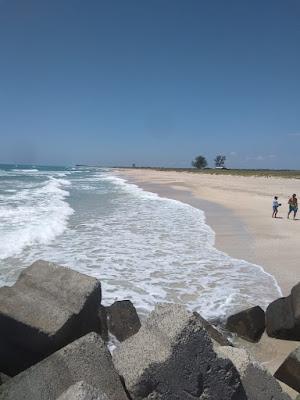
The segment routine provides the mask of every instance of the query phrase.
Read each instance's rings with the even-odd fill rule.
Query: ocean
[[[114,170],[88,167],[73,168],[6,165],[0,165],[0,286],[13,284],[23,268],[40,259],[56,262],[99,279],[102,285],[102,304],[108,305],[116,300],[131,299],[143,319],[157,302],[176,302],[184,304],[190,309],[199,312],[208,319],[221,319],[241,309],[258,304],[264,307],[282,294],[274,278],[258,266],[242,260],[235,259],[214,247],[215,233],[206,223],[204,212],[186,204],[147,192],[119,177]]]

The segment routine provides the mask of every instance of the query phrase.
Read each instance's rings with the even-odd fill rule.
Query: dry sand
[[[300,211],[298,220],[287,219],[287,202],[290,195],[296,192],[300,200],[300,181],[296,179],[236,176],[232,175],[219,175],[169,171],[162,171],[138,169],[118,170],[118,174],[137,184],[144,189],[157,193],[162,196],[176,199],[188,203],[205,211],[208,223],[216,233],[216,247],[234,257],[243,259],[262,266],[265,270],[276,278],[284,296],[289,294],[291,289],[300,279]],[[268,338],[264,336],[258,345],[246,345],[260,362],[264,363],[267,368],[274,372],[290,351],[297,346],[296,342],[282,341]],[[271,218],[272,210],[272,200],[274,195],[279,196],[280,207],[277,219]],[[292,389],[289,393],[294,396]]]

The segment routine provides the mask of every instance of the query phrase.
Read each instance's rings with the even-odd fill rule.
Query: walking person
[[[296,194],[293,194],[291,198],[290,198],[288,202],[289,206],[289,211],[287,216],[288,220],[290,215],[293,211],[293,217],[294,221],[296,219],[296,215],[298,210],[298,203],[297,199]]]
[[[276,196],[274,196],[273,203],[272,202],[273,208],[272,218],[276,218],[277,216],[278,211],[278,207],[282,205],[278,202],[278,197]]]

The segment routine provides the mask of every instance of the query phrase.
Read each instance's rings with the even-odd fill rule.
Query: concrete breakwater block
[[[298,392],[300,392],[300,347],[298,347],[292,352],[291,352],[283,363],[278,369],[275,373],[274,376],[278,379],[291,387]]]
[[[219,331],[216,327],[202,317],[199,313],[195,312],[194,311],[194,315],[197,316],[197,320],[201,323],[202,326],[207,332],[214,345],[228,346],[232,346],[232,344],[223,333]]]
[[[134,306],[130,300],[115,301],[111,306],[107,307],[106,308],[108,320],[108,328],[111,333],[121,342],[138,332],[140,328],[141,324],[138,315]]]
[[[0,385],[6,382],[10,379],[12,378],[0,372]]]
[[[183,306],[171,304],[158,305],[143,324],[138,333],[121,343],[112,356],[117,370],[124,380],[127,389],[132,399],[137,400],[143,399],[186,400],[201,398],[219,400],[236,399],[243,400],[247,398],[238,373],[232,362],[219,356],[214,352],[212,343],[198,316],[187,311]]]
[[[73,385],[59,397],[55,400],[109,400],[109,399],[105,393],[98,389],[96,389],[90,385],[83,381],[80,381]]]
[[[98,309],[98,317],[100,321],[101,329],[101,336],[103,340],[107,342],[109,340],[108,329],[107,318],[107,314],[106,307],[102,305],[100,305]]]
[[[259,364],[251,359],[250,355],[246,350],[232,347],[221,346],[215,349],[219,356],[232,361],[240,375],[242,383],[246,393],[248,400],[291,400],[290,396],[287,393],[283,392],[281,386],[273,376],[264,368]]]
[[[293,287],[289,296],[278,299],[273,302],[267,307],[266,314],[266,330],[268,335],[275,338],[289,340],[300,341],[300,283],[299,283]]]
[[[92,332],[59,350],[39,363],[24,371],[11,379],[6,383],[0,386],[0,400],[54,400],[58,398],[71,386],[80,381],[84,381],[88,385],[106,395],[111,400],[128,400],[119,377],[113,366],[110,354],[104,342],[98,334]]]
[[[228,318],[226,322],[226,329],[237,334],[239,336],[250,342],[258,342],[264,332],[265,328],[265,313],[263,309],[259,306],[255,306],[230,316]]]
[[[101,284],[97,279],[81,274],[68,268],[62,267],[50,262],[37,261],[23,271],[18,280],[12,287],[0,287],[0,370],[8,375],[13,376],[32,365],[81,336],[92,331],[101,333],[101,325],[98,315],[98,310],[101,300]]]

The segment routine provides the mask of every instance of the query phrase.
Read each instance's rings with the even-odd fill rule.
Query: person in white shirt
[[[274,196],[273,203],[272,202],[273,208],[272,218],[276,218],[277,216],[278,211],[278,207],[282,205],[278,202],[278,197],[276,196]]]

